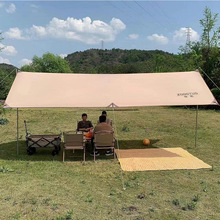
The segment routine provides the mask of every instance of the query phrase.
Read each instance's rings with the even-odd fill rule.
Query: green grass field
[[[66,219],[163,219],[220,219],[220,111],[204,110],[199,110],[198,147],[194,148],[195,120],[195,109],[190,109],[161,107],[139,108],[116,111],[108,111],[109,118],[113,119],[116,126],[120,148],[143,148],[142,142],[143,138],[149,138],[152,143],[151,147],[182,147],[198,158],[213,166],[214,169],[192,170],[156,171],[134,172],[122,172],[117,161],[105,156],[100,156],[95,163],[87,153],[86,163],[82,163],[82,152],[77,152],[74,157],[71,151],[67,153],[67,162],[62,163],[62,151],[55,158],[51,154],[52,149],[37,149],[37,153],[31,156],[26,155],[25,142],[25,133],[23,120],[27,120],[29,131],[33,134],[44,134],[75,130],[77,121],[84,111],[95,124],[102,109],[27,109],[19,110],[19,136],[20,154],[16,156],[16,110],[7,110],[5,115],[9,120],[8,124],[0,127],[0,219],[53,219],[57,220]],[[122,189],[122,180],[124,182],[126,189]]]

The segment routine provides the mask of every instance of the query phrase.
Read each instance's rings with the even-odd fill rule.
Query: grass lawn
[[[91,157],[87,153],[86,162],[82,163],[82,152],[76,152],[74,157],[71,151],[67,153],[67,162],[62,163],[62,151],[55,157],[51,156],[52,149],[37,149],[37,153],[31,156],[26,155],[25,140],[24,119],[27,120],[28,130],[33,134],[39,134],[57,133],[76,129],[76,121],[80,120],[82,112],[86,112],[94,125],[102,109],[27,109],[19,110],[19,133],[20,154],[16,156],[16,110],[7,110],[5,115],[9,120],[8,124],[0,127],[0,219],[53,219],[57,220],[66,219],[165,219],[220,219],[220,111],[204,110],[199,110],[198,147],[194,148],[195,120],[195,109],[161,107],[139,108],[116,111],[108,111],[109,118],[114,119],[117,130],[120,148],[143,148],[142,142],[143,138],[150,138],[153,147],[182,147],[198,158],[213,166],[213,169],[193,170],[157,171],[135,172],[122,172],[117,161],[103,156],[97,157],[97,162],[93,162]],[[124,182],[126,189],[122,189],[122,180]]]

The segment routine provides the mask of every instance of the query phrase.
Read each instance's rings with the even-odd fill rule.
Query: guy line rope
[[[13,70],[17,70],[17,68],[14,69],[3,78],[0,82],[0,84],[8,77],[15,71]]]

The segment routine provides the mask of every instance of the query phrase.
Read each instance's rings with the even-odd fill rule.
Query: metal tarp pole
[[[195,135],[195,147],[197,147],[197,137],[198,123],[198,106],[197,104],[196,111],[196,122]]]
[[[18,142],[19,136],[19,121],[18,123],[19,118],[18,107],[17,109],[17,156],[19,153],[19,140]],[[17,76],[17,72],[18,72],[16,68],[16,74]]]
[[[19,140],[18,142],[19,136],[19,127],[18,118],[19,120],[18,107],[17,109],[17,156],[19,153]]]

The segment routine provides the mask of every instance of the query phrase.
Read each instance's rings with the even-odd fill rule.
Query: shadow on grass
[[[25,141],[19,141],[19,153],[17,156],[17,143],[18,142],[14,141],[12,142],[11,142],[0,144],[0,159],[5,160],[14,160],[33,161],[57,161],[61,160],[61,154],[59,153],[60,154],[56,156],[52,156],[52,152],[53,148],[41,149],[37,149],[37,153],[31,156],[27,155],[26,149],[26,145]]]
[[[150,140],[150,145],[148,146],[146,146],[143,144],[143,140],[120,140],[119,143],[119,149],[139,149],[154,148],[158,148],[153,145],[161,140],[157,139],[152,139]],[[116,146],[115,146],[116,148],[118,147]]]
[[[17,143],[18,142],[15,141],[11,142],[0,144],[0,160],[11,160],[32,161],[62,161],[63,152],[62,149],[63,145],[61,145],[61,150],[58,155],[54,156],[52,156],[52,154],[53,148],[37,148],[36,153],[32,155],[27,155],[26,149],[26,145],[25,141],[19,141],[19,153],[17,156]],[[122,149],[143,149],[147,147],[143,145],[143,144],[142,140],[119,140],[119,148]],[[78,150],[73,153],[72,149],[65,152],[67,153],[66,154],[65,161],[83,161],[83,152],[82,150]],[[96,157],[97,160],[104,160],[113,159],[113,156],[108,156],[110,157],[105,156],[105,151],[103,150],[101,151],[100,152],[100,156]],[[86,157],[86,161],[93,161],[93,157],[89,155],[92,150],[91,143],[87,148]],[[148,147],[149,148],[154,148],[156,147],[152,146],[160,140],[156,139],[155,140],[151,140],[150,139],[151,143]],[[117,145],[115,147],[117,150]]]

